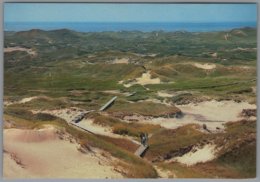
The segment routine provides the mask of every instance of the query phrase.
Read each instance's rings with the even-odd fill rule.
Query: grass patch
[[[161,128],[159,125],[146,124],[134,123],[126,123],[116,118],[108,116],[101,115],[97,113],[94,113],[88,117],[93,118],[93,122],[96,124],[103,126],[108,126],[112,128],[113,133],[121,135],[126,135],[134,137],[139,137],[141,133],[153,133],[157,131],[157,130]]]
[[[108,112],[112,113],[115,112],[119,112],[124,113],[127,115],[131,115],[135,113],[140,115],[149,116],[155,116],[153,117],[176,113],[180,111],[177,107],[171,106],[167,106],[163,104],[150,102],[143,102],[133,103],[121,102],[117,101],[112,107],[108,109]]]

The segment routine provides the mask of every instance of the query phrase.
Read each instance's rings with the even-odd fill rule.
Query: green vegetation
[[[127,115],[137,114],[145,116],[152,116],[156,117],[169,115],[174,114],[180,111],[177,107],[171,106],[167,106],[163,104],[150,102],[149,101],[132,103],[122,102],[118,101],[112,107],[108,109],[108,112],[115,113],[122,113],[122,116]]]
[[[109,116],[102,115],[98,114],[93,114],[90,116],[91,115],[87,116],[94,119],[94,123],[103,126],[108,126],[112,128],[114,134],[125,135],[136,137],[139,141],[139,137],[141,133],[153,133],[159,129],[162,128],[158,125],[147,124],[133,123],[128,123],[124,122],[119,119]]]
[[[6,105],[4,109],[4,121],[12,124],[12,127],[23,128],[39,128],[46,124],[51,124],[65,129],[69,133],[74,136],[83,147],[88,145],[100,148],[108,152],[113,156],[123,161],[118,164],[126,170],[126,177],[137,178],[153,178],[158,177],[156,172],[152,165],[155,164],[164,169],[173,171],[178,178],[224,177],[229,178],[243,178],[255,176],[256,160],[256,122],[247,120],[227,124],[227,130],[223,133],[203,133],[198,130],[199,125],[188,125],[172,130],[166,129],[157,125],[139,123],[135,121],[129,123],[122,121],[125,116],[139,115],[145,117],[167,117],[182,112],[173,104],[184,104],[203,101],[208,99],[246,101],[256,104],[256,77],[257,73],[256,64],[256,28],[242,28],[228,31],[195,33],[187,32],[166,32],[160,31],[152,32],[126,31],[118,32],[82,33],[64,29],[51,31],[35,30],[19,32],[5,32],[4,48],[21,47],[31,49],[36,52],[35,56],[23,51],[4,52],[4,101],[15,101],[15,104]],[[113,133],[130,136],[137,139],[141,132],[152,134],[149,143],[150,147],[145,156],[145,160],[137,157],[133,154],[137,146],[126,137],[122,139],[90,134],[69,125],[61,119],[48,114],[34,114],[32,110],[49,110],[75,107],[87,110],[97,110],[114,96],[118,97],[112,107],[108,108],[104,113],[93,112],[87,116],[100,126],[107,126],[112,128]],[[221,147],[218,158],[210,162],[203,163],[188,167],[177,163],[167,163],[163,161],[178,155],[183,151],[188,150],[193,146],[208,141],[212,142]],[[151,78],[159,78],[162,83],[154,84],[148,83],[143,85],[137,84],[130,87],[123,86],[127,83],[133,83],[146,72],[151,73]],[[26,103],[18,102],[22,99],[34,96],[38,97]],[[174,95],[165,97],[157,95],[160,90]],[[196,63],[201,65],[210,64],[213,68],[196,67]],[[119,59],[129,60],[126,63],[114,63]],[[226,34],[230,34],[228,40],[224,39]],[[129,97],[128,93],[136,93]],[[172,104],[168,106],[165,102]]]

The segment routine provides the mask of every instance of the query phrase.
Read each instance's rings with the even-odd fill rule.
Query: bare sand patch
[[[151,78],[151,76],[150,71],[147,72],[142,74],[142,76],[138,78],[136,78],[138,84],[142,85],[153,84],[160,84],[161,82],[159,78]]]
[[[258,49],[256,48],[245,48],[237,47],[237,48],[229,50],[225,50],[228,51],[232,52],[237,51],[241,51],[250,52],[255,51]]]
[[[174,95],[175,94],[170,94],[166,92],[162,91],[158,91],[157,94],[159,97],[173,97]]]
[[[83,112],[87,112],[86,111],[79,108],[73,107],[69,108],[62,109],[48,110],[33,110],[31,111],[35,114],[36,113],[43,113],[50,114],[65,120],[65,121],[70,122],[77,116]]]
[[[121,137],[120,136],[115,134],[112,132],[112,128],[108,127],[105,127],[94,123],[92,119],[84,119],[80,122],[76,124],[84,128],[85,128],[90,131],[96,134],[112,137],[117,138]]]
[[[106,90],[101,92],[104,92],[102,93],[115,94],[124,94],[119,91],[121,90]]]
[[[151,78],[151,76],[150,71],[147,72],[142,74],[142,76],[137,78],[133,81],[130,82],[126,84],[123,85],[128,88],[136,84],[144,85],[153,84],[160,84],[161,82],[160,78]],[[117,83],[122,84],[123,84],[124,81],[120,81]]]
[[[88,131],[97,135],[101,135],[110,137],[115,138],[120,138],[129,140],[139,145],[141,144],[132,137],[124,135],[125,136],[113,133],[113,131],[111,127],[103,126],[99,125],[94,123],[92,119],[84,119],[80,122],[73,125],[76,125],[87,130]]]
[[[197,124],[201,125],[206,124],[207,128],[211,131],[224,131],[224,124],[230,121],[235,121],[243,119],[240,114],[243,109],[256,109],[256,104],[250,104],[246,102],[242,102],[238,103],[233,101],[220,101],[212,100],[208,101],[201,102],[196,104],[192,103],[185,105],[180,105],[176,106],[183,112],[183,117],[179,118],[160,118],[162,117],[157,118],[137,116],[129,116],[123,119],[130,120],[136,120],[142,123],[158,124],[165,128],[174,129],[189,124]]]
[[[214,64],[207,63],[203,64],[199,63],[194,63],[193,65],[198,68],[205,69],[206,70],[210,70],[216,68],[216,65]]]
[[[176,178],[176,176],[174,172],[172,171],[163,169],[155,165],[154,166],[154,167],[158,174],[160,178],[166,178],[164,179],[172,178]]]
[[[117,58],[111,62],[114,64],[128,64],[129,62],[129,58],[121,58],[119,59]]]
[[[112,128],[106,126],[102,126],[94,123],[92,119],[87,118],[82,120],[78,123],[76,123],[72,124],[78,126],[81,128],[85,129],[90,132],[95,134],[100,135],[107,136],[115,138],[122,138],[127,139],[137,144],[140,144],[132,137],[128,136],[124,136],[116,134],[113,133]],[[31,112],[36,113],[45,113],[50,114],[65,120],[66,122],[71,123],[73,119],[79,115],[83,112],[87,112],[86,110],[78,109],[80,108],[72,107],[74,108],[69,108],[53,110],[48,110],[38,111],[34,110]]]
[[[186,105],[178,105],[179,108],[186,113],[190,113],[200,115],[201,115],[206,118],[204,119],[215,121],[226,121],[224,122],[239,120],[237,119],[241,119],[239,115],[242,111],[244,109],[256,109],[256,105],[254,104],[250,104],[247,102],[238,102],[240,103],[233,101],[220,101],[212,100],[210,101],[206,101],[195,104],[191,103]]]
[[[155,103],[162,104],[169,106],[172,106],[172,104],[165,101],[167,100],[165,99],[162,101],[158,99],[154,99],[148,98],[150,99],[140,100],[136,102],[151,102]]]
[[[40,98],[36,96],[32,97],[30,97],[24,98],[19,101],[4,101],[4,105],[7,106],[14,104],[23,104],[31,101],[35,99]]]
[[[83,153],[78,151],[79,145],[76,143],[60,139],[60,137],[57,133],[55,128],[48,128],[37,130],[7,129],[4,130],[4,156],[3,163],[4,169],[3,173],[5,178],[122,178],[122,175],[114,170],[113,161],[116,161],[111,156],[106,158],[101,155],[102,151],[91,147],[92,152]]]
[[[29,55],[36,56],[37,54],[34,50],[26,48],[20,47],[16,46],[18,47],[12,47],[4,48],[4,52],[7,53],[16,51],[20,51],[27,52]]]
[[[215,159],[216,155],[215,156],[216,146],[212,144],[208,144],[206,145],[205,145],[201,148],[195,147],[189,152],[180,157],[176,157],[168,161],[168,162],[172,162],[175,161],[184,164],[188,166],[194,165],[198,163],[203,163]]]

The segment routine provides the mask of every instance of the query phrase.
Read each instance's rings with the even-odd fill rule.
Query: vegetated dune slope
[[[5,178],[122,178],[122,175],[114,170],[112,161],[116,161],[109,156],[104,157],[105,152],[97,149],[91,149],[91,151],[81,152],[78,150],[79,146],[72,137],[66,134],[60,134],[59,130],[51,126],[45,128],[36,130],[18,129],[4,129],[4,148],[3,163],[4,169],[3,173]]]

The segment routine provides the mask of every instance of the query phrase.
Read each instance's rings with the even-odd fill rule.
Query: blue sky
[[[253,22],[257,21],[257,4],[99,4],[77,3],[5,3],[4,8],[4,21],[7,22],[249,22],[247,21]]]

